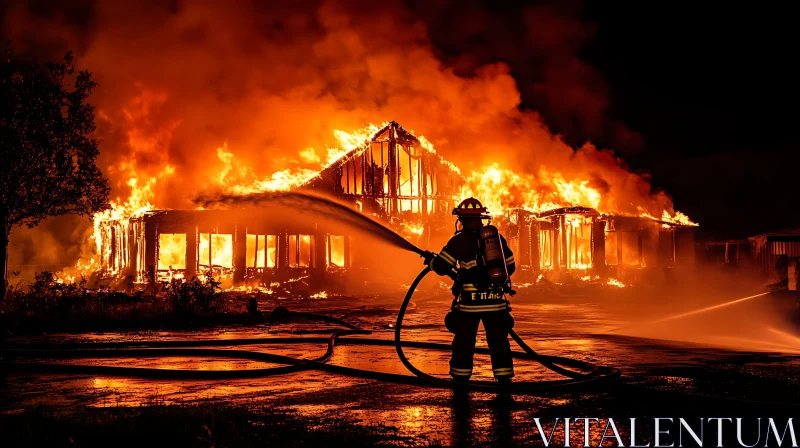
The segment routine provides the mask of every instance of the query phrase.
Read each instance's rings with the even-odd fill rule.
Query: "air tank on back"
[[[490,281],[494,287],[501,287],[505,285],[509,277],[501,239],[497,228],[491,224],[481,227],[479,235],[488,276]]]

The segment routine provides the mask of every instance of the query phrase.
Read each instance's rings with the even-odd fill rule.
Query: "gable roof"
[[[763,233],[750,238],[766,237],[773,236],[800,236],[800,227],[793,228],[787,228],[770,232]]]
[[[411,157],[415,159],[420,158],[424,154],[434,155],[440,163],[446,166],[454,173],[463,179],[460,170],[453,164],[445,159],[433,150],[432,146],[421,141],[409,131],[405,129],[396,121],[391,121],[377,131],[370,137],[362,141],[358,146],[342,155],[323,169],[316,175],[301,185],[300,187],[310,186],[318,180],[339,167],[351,159],[360,155],[373,143],[380,143],[394,141],[405,152]]]

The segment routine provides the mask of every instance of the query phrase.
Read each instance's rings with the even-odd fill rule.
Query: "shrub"
[[[206,312],[210,312],[218,310],[222,304],[221,282],[214,279],[211,273],[206,273],[202,280],[192,276],[191,280],[177,279],[173,279],[164,287],[162,291],[173,310],[181,313],[195,311]]]

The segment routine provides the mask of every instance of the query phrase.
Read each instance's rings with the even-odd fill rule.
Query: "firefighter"
[[[455,381],[468,381],[473,372],[473,358],[479,322],[483,321],[490,352],[494,378],[500,383],[509,383],[514,375],[508,334],[514,323],[506,295],[514,295],[509,278],[515,269],[514,257],[505,240],[497,231],[495,227],[488,224],[490,218],[485,207],[476,198],[467,198],[452,211],[456,218],[456,233],[439,253],[427,256],[426,261],[431,269],[439,275],[448,275],[456,279],[453,286],[454,300],[450,311],[445,318],[445,324],[448,330],[454,334],[450,364],[450,373]]]

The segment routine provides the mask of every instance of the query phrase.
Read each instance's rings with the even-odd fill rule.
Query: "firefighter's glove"
[[[423,258],[425,266],[430,266],[431,262],[437,257],[437,254],[429,251],[424,251],[424,253],[420,256]]]

